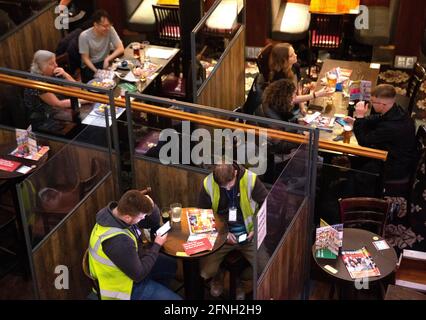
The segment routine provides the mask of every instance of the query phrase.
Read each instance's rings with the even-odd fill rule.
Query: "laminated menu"
[[[347,269],[352,279],[365,278],[369,277],[380,276],[380,272],[379,269],[374,262],[370,254],[365,247],[358,250],[342,251],[342,258]]]
[[[212,250],[213,247],[209,239],[205,238],[200,238],[202,239],[191,241],[189,241],[183,244],[184,250],[187,255],[191,255],[206,251]]]
[[[190,208],[187,212],[189,230],[191,235],[207,232],[215,231],[215,220],[213,212],[211,209]]]
[[[0,170],[11,172],[15,171],[21,164],[20,162],[12,161],[1,158],[0,159]]]

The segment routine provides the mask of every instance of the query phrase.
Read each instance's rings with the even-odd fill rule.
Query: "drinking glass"
[[[143,41],[142,44],[142,48],[144,52],[144,62],[150,62],[150,59],[148,54],[148,50],[150,45],[149,41]]]
[[[170,219],[170,208],[168,207],[164,207],[166,208],[162,208],[161,213],[162,221],[164,225],[167,221],[171,220]]]
[[[327,73],[327,86],[331,88],[335,88],[336,86],[337,80],[337,76],[335,74],[331,73]]]
[[[171,218],[172,222],[178,223],[181,221],[182,205],[179,203],[174,203],[170,205],[171,213]]]
[[[343,134],[343,143],[350,143],[350,139],[352,135],[352,126],[348,125],[345,125],[343,129],[342,136]]]
[[[132,44],[133,54],[133,55],[135,59],[139,59],[140,57],[140,51],[141,47],[139,42],[136,42]]]

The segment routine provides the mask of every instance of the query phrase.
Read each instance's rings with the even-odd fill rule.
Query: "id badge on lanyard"
[[[235,207],[230,207],[229,210],[229,214],[228,221],[233,222],[237,221],[237,208]]]

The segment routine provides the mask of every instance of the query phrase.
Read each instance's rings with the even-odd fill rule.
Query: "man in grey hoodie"
[[[178,295],[159,282],[163,282],[175,277],[176,263],[174,259],[159,254],[160,249],[167,239],[167,235],[156,235],[153,243],[148,246],[143,244],[141,232],[138,227],[145,228],[151,228],[151,237],[154,238],[154,232],[158,229],[160,218],[159,210],[150,197],[137,190],[128,190],[121,198],[118,203],[112,202],[97,213],[96,222],[90,238],[89,253],[89,265],[91,274],[98,280],[102,299],[143,300],[158,300],[162,299],[173,300],[182,299]]]

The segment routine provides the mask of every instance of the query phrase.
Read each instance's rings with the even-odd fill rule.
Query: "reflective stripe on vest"
[[[96,224],[91,235],[89,247],[89,267],[91,275],[98,280],[102,299],[113,299],[128,300],[130,299],[134,281],[125,274],[107,257],[102,248],[102,242],[120,234],[125,234],[133,240],[135,244],[137,253],[138,247],[137,240],[134,234],[130,230],[126,229],[104,227]]]
[[[244,222],[247,232],[251,232],[253,229],[253,215],[256,213],[258,205],[252,198],[251,195],[254,188],[255,182],[257,177],[256,174],[246,169],[243,176],[240,180],[239,184],[240,192],[240,207],[243,214]],[[204,186],[205,190],[211,198],[212,205],[212,209],[216,214],[218,209],[220,197],[220,187],[214,180],[212,172],[204,180]]]

